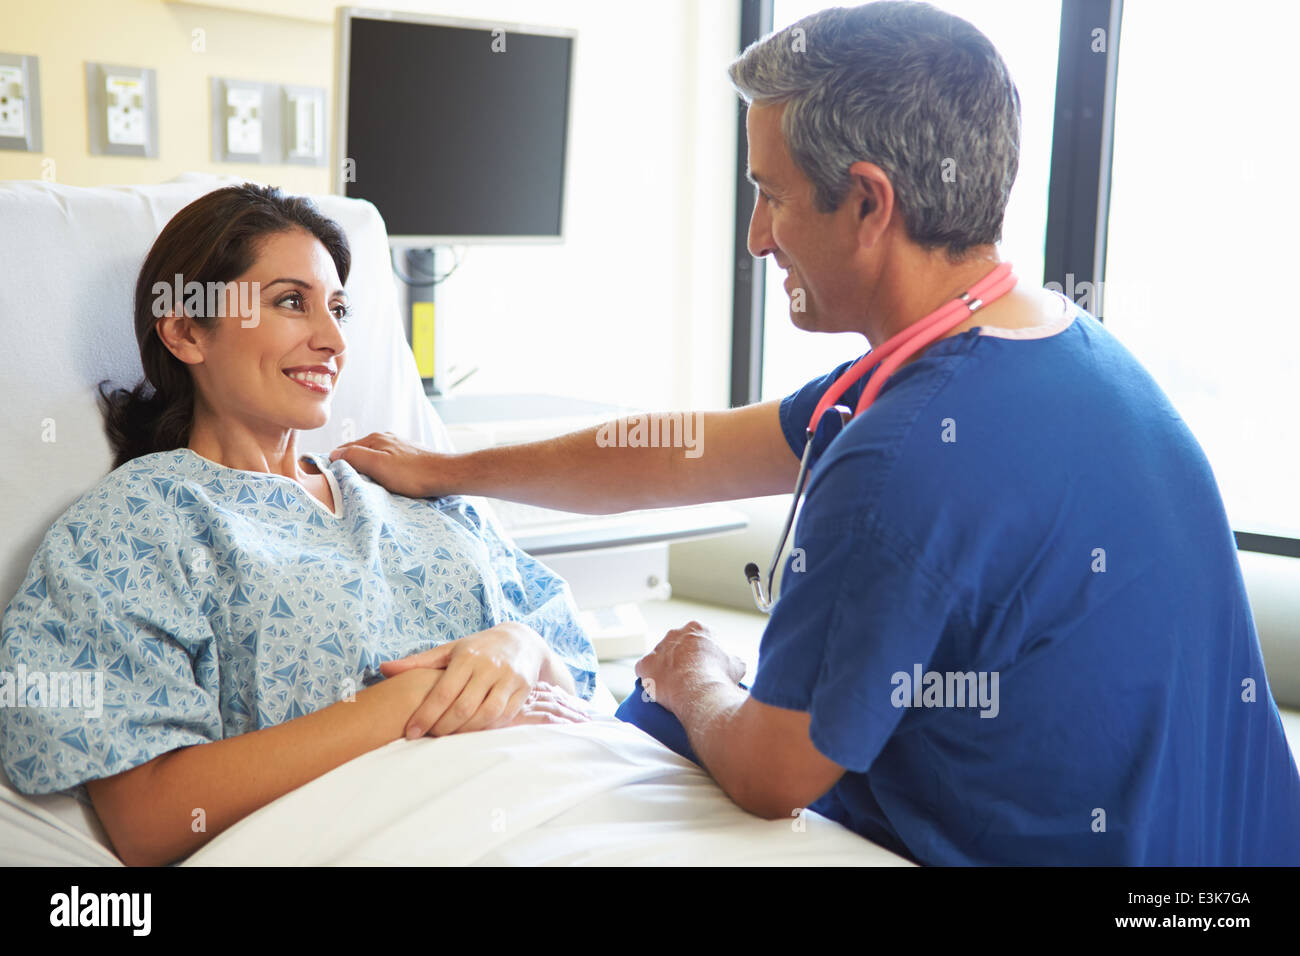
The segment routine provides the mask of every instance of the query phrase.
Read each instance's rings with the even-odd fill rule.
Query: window
[[[1240,0],[1229,8],[1210,0],[1186,0],[1178,5],[1125,4],[1116,93],[1115,125],[1103,307],[1106,325],[1155,377],[1203,447],[1214,470],[1235,531],[1300,538],[1300,441],[1295,424],[1300,401],[1300,325],[1290,301],[1300,203],[1289,166],[1300,150],[1300,134],[1293,120],[1297,69],[1293,44],[1300,27],[1300,6],[1257,0]]]

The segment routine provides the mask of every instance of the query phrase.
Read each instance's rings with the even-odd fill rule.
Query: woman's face
[[[230,307],[211,331],[196,335],[203,361],[192,365],[199,400],[220,420],[240,422],[252,430],[265,433],[314,429],[327,423],[332,396],[344,363],[346,343],[340,327],[349,307],[333,260],[319,239],[301,229],[263,236],[255,265],[237,279],[238,295],[229,298],[240,307]]]

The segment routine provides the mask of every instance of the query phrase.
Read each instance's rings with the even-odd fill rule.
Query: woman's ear
[[[187,364],[201,364],[204,360],[203,350],[196,334],[198,326],[181,310],[174,310],[156,320],[154,330],[165,347],[179,360]]]

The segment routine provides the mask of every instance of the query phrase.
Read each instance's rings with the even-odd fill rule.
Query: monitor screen
[[[342,194],[371,201],[383,216],[390,237],[435,243],[561,238],[573,32],[447,21],[399,13],[384,19],[367,17],[359,11],[341,10],[341,156],[335,171]]]

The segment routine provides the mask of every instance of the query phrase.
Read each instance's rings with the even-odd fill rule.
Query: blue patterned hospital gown
[[[378,665],[513,619],[532,626],[566,663],[584,700],[594,691],[596,659],[563,580],[509,543],[465,498],[413,499],[391,494],[344,462],[308,455],[331,479],[338,515],[288,477],[228,468],[185,448],[142,456],[113,471],[73,504],[47,532],[3,618],[0,634],[0,759],[15,788],[28,794],[68,791],[85,800],[84,781],[114,775],[176,748],[222,739],[312,713],[380,679]],[[74,671],[85,691],[78,702],[66,690]],[[93,680],[102,686],[102,708],[91,706]]]

